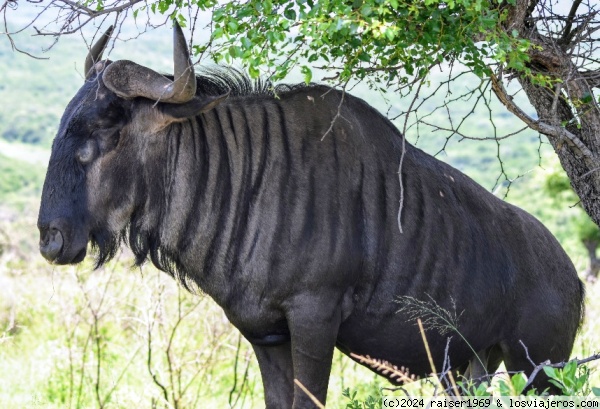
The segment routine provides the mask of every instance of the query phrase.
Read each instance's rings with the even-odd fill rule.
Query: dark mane
[[[215,66],[211,67],[203,67],[199,75],[197,75],[197,94],[210,95],[221,95],[229,92],[231,96],[273,96],[290,91],[311,86],[302,83],[298,84],[274,84],[268,79],[261,78],[257,79],[250,78],[248,74],[236,68],[225,66]]]

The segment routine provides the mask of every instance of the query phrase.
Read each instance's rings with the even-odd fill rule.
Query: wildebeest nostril
[[[63,247],[64,240],[62,234],[58,229],[54,228],[49,228],[40,240],[40,251],[43,257],[50,262],[53,262],[57,258],[61,251]]]

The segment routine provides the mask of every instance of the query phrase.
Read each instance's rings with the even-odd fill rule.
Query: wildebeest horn
[[[190,100],[195,96],[196,88],[196,79],[194,69],[189,54],[185,38],[179,24],[175,21],[173,34],[174,48],[174,77],[175,81],[173,83],[173,98],[180,98],[182,101],[167,101],[170,102],[186,102]]]
[[[140,96],[154,100],[169,103],[184,103],[189,101],[195,96],[196,88],[196,80],[193,65],[190,58],[185,38],[179,24],[175,21],[174,28],[174,80],[172,81],[160,74],[148,68],[139,65],[133,62],[125,60],[116,61],[108,66],[103,73],[103,80],[106,86],[118,95],[125,98],[132,98]]]
[[[102,57],[103,52],[112,34],[114,28],[115,27],[111,25],[95,44],[91,48],[85,60],[84,71],[86,78],[90,75],[90,71],[95,63],[99,61]]]

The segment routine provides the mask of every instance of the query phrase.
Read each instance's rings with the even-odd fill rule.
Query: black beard
[[[142,230],[138,227],[139,223],[132,221],[129,226],[128,233],[128,244],[135,257],[135,262],[136,266],[140,266],[149,258],[154,266],[172,276],[185,288],[189,291],[194,293],[198,293],[197,282],[188,277],[179,259],[178,253],[170,250],[161,246],[160,239],[157,233],[153,231]]]
[[[92,250],[97,252],[95,268],[99,268],[115,256],[121,244],[123,235],[122,233],[113,233],[106,230],[95,231],[91,234],[90,243],[91,241]]]
[[[135,257],[135,265],[138,266],[142,265],[145,261],[152,247],[157,247],[158,243],[157,242],[158,240],[151,235],[150,232],[142,230],[138,227],[138,223],[132,222],[129,226],[128,243]]]

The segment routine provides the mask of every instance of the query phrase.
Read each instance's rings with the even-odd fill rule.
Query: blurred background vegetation
[[[84,41],[78,36],[65,37],[47,53],[43,52],[49,40],[15,35],[19,48],[43,59],[36,59],[12,49],[10,42],[0,36],[0,274],[0,407],[99,408],[164,407],[187,408],[262,407],[262,388],[259,372],[250,348],[210,299],[183,292],[169,277],[148,266],[132,270],[132,260],[126,250],[107,267],[94,271],[90,262],[76,267],[53,268],[38,255],[36,220],[38,203],[50,146],[64,108],[83,81],[81,72],[86,51]],[[599,240],[598,229],[581,210],[548,143],[537,134],[524,132],[503,140],[478,141],[443,135],[412,127],[408,131],[408,139],[422,149],[455,166],[498,195],[534,214],[559,238],[583,277],[590,273],[590,241]],[[161,29],[147,33],[135,40],[119,42],[109,58],[127,58],[165,72],[171,69],[171,31]],[[335,358],[329,397],[330,408],[343,401],[342,392],[347,386],[363,395],[372,394],[387,382],[338,354]],[[588,283],[587,318],[577,340],[573,356],[583,357],[596,352],[600,339],[600,286]],[[486,137],[513,132],[519,128],[518,121],[499,106],[493,106],[493,125],[486,109],[464,123],[465,134],[477,134]],[[407,101],[358,85],[350,91],[393,117]],[[427,121],[439,125],[449,121],[443,110],[436,110]],[[476,87],[479,80],[465,76],[454,90]],[[424,114],[442,103],[434,98],[423,102]],[[470,112],[473,101],[465,101],[454,108],[460,111]],[[426,382],[410,386],[419,395]],[[20,14],[24,22],[29,18],[26,11]],[[395,121],[402,128],[402,117]]]

